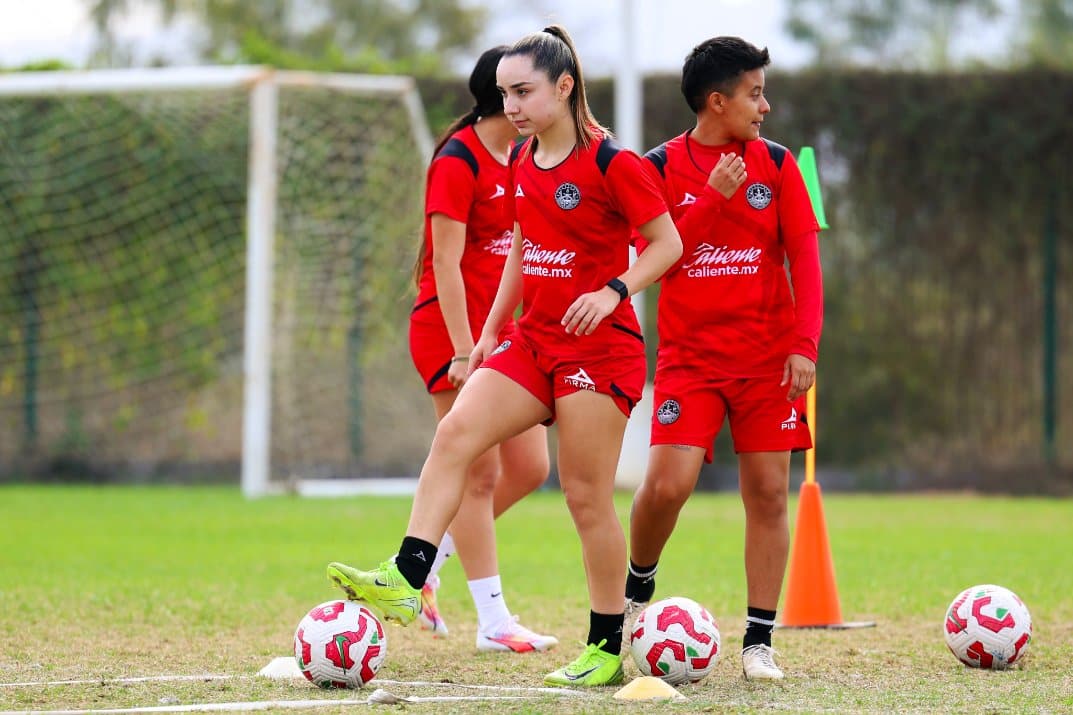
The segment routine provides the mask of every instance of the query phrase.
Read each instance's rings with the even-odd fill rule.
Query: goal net
[[[232,479],[241,470],[244,490],[253,496],[299,478],[413,475],[419,467],[432,430],[427,399],[408,359],[406,333],[412,294],[410,270],[420,241],[424,172],[432,140],[411,78],[276,72],[250,67],[11,74],[0,81],[0,479],[42,474],[82,480]]]

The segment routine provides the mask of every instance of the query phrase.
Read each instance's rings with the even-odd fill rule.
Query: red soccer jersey
[[[593,143],[588,149],[577,149],[555,167],[539,168],[533,160],[534,138],[514,150],[511,196],[523,239],[523,309],[517,325],[544,353],[561,356],[605,353],[615,329],[641,335],[637,319],[629,300],[623,300],[590,336],[567,335],[561,321],[567,309],[581,295],[598,289],[627,270],[632,230],[668,211],[658,184],[638,156],[608,137]]]
[[[764,139],[715,147],[698,144],[686,132],[645,154],[662,179],[665,197],[683,241],[683,257],[663,278],[658,308],[659,361],[694,362],[714,377],[749,378],[781,371],[788,354],[797,353],[816,361],[822,321],[822,285],[817,242],[818,226],[802,176],[792,155],[786,148]],[[729,200],[707,185],[708,176],[723,153],[743,154],[748,178]],[[784,265],[789,258],[793,293]]]
[[[504,263],[510,247],[514,220],[511,206],[508,200],[509,168],[495,159],[483,145],[471,125],[456,132],[437,154],[428,170],[425,205],[425,251],[413,318],[417,320],[442,321],[442,316],[435,301],[437,293],[432,263],[433,249],[431,230],[431,217],[435,212],[466,224],[466,241],[460,265],[465,288],[467,310],[471,327],[476,336],[482,327],[495,297]]]

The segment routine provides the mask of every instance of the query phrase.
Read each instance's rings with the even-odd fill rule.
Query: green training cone
[[[798,164],[808,191],[817,221],[821,229],[830,228],[826,220],[814,151],[812,147],[806,146],[801,148],[798,158]]]

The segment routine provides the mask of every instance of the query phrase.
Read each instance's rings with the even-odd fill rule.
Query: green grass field
[[[290,655],[294,626],[311,606],[337,596],[323,574],[331,559],[372,566],[396,549],[409,512],[408,498],[313,500],[283,497],[246,502],[235,488],[96,488],[7,486],[0,489],[0,684],[87,678],[91,684],[0,687],[0,710],[96,709],[243,701],[363,698],[366,693],[320,691],[306,684],[249,677],[274,657]],[[724,655],[713,673],[699,684],[680,688],[689,700],[682,704],[624,704],[611,698],[614,688],[571,699],[544,695],[535,700],[409,705],[414,710],[533,712],[694,711],[1073,711],[1073,503],[1057,500],[981,498],[959,495],[872,496],[824,495],[824,506],[844,619],[878,621],[877,628],[850,631],[778,630],[774,639],[787,680],[763,685],[742,681],[739,654],[744,625],[743,518],[737,495],[698,495],[687,507],[661,564],[656,596],[687,595],[707,606],[720,623]],[[514,656],[475,653],[475,618],[458,561],[446,565],[440,599],[452,636],[434,641],[416,628],[388,627],[389,654],[379,680],[436,681],[436,688],[388,684],[392,692],[406,696],[515,694],[460,689],[452,683],[540,687],[542,675],[576,655],[587,630],[587,601],[578,543],[560,493],[542,491],[499,521],[501,567],[509,606],[530,626],[557,634],[562,644],[556,652]],[[1032,610],[1036,632],[1024,667],[1008,672],[979,672],[961,666],[944,647],[942,625],[947,604],[962,588],[979,583],[999,583],[1017,592]],[[241,676],[226,680],[114,683],[120,677],[213,673]],[[620,512],[625,520],[630,496],[621,496]]]

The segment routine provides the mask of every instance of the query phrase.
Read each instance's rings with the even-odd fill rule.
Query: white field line
[[[166,713],[228,711],[254,711],[274,709],[301,709],[332,706],[369,705],[369,699],[315,699],[311,700],[289,700],[215,703],[124,708],[69,710],[44,710],[0,711],[0,715],[117,715],[131,713]],[[405,703],[457,702],[462,701],[512,701],[533,699],[537,696],[430,696],[428,697],[408,697],[399,701]]]
[[[376,678],[369,683],[373,685],[386,684],[408,686],[460,688],[460,689],[483,690],[512,691],[574,696],[585,696],[589,693],[565,688],[551,687],[504,686],[492,685],[465,684],[427,681],[404,681],[381,679]]]
[[[108,679],[102,678],[47,681],[32,681],[8,683],[0,683],[0,688],[37,687],[71,685],[96,684],[104,685],[147,682],[184,681],[206,681],[223,680],[235,678],[252,677],[247,676],[221,675],[217,674],[205,674],[201,675],[164,675]]]
[[[202,674],[204,675],[167,675],[132,677],[109,679],[90,679],[0,683],[0,688],[35,687],[70,685],[106,685],[151,682],[197,681],[209,681],[254,678],[259,676],[251,675]],[[393,685],[423,687],[431,687],[540,693],[548,694],[584,696],[584,692],[563,688],[485,685],[426,681],[405,681],[375,678],[370,685]],[[7,713],[0,711],[0,715]]]

